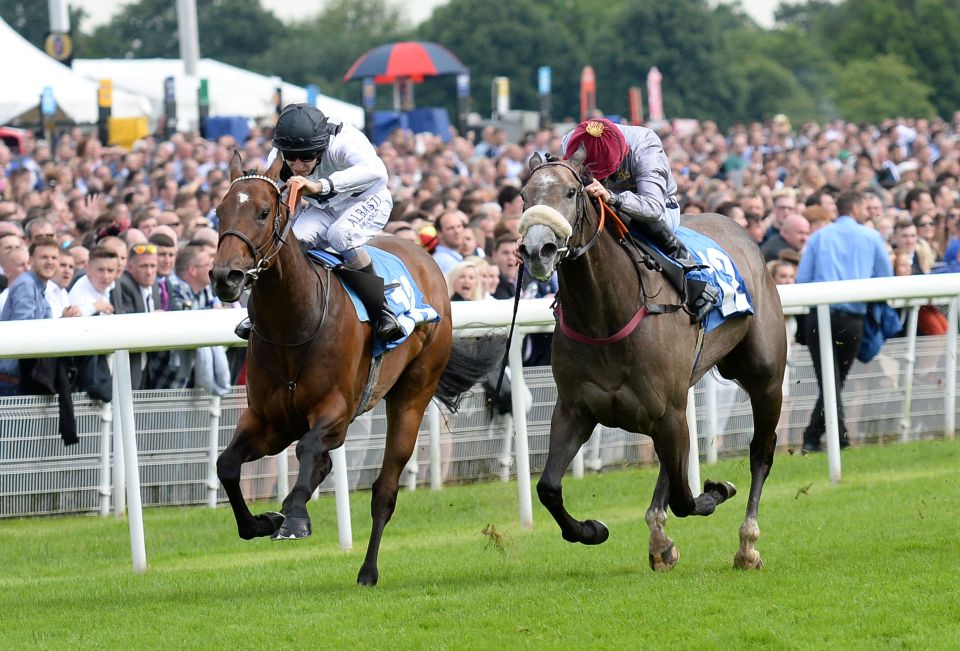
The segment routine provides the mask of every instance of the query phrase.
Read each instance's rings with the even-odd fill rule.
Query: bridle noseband
[[[275,190],[277,199],[272,231],[268,240],[259,246],[255,245],[247,235],[235,229],[230,229],[221,233],[218,242],[218,249],[226,237],[231,235],[240,239],[248,248],[254,260],[254,268],[244,271],[245,275],[249,277],[251,283],[256,281],[261,273],[270,267],[273,260],[286,242],[286,238],[292,226],[294,220],[288,217],[281,231],[282,209],[281,192],[279,184],[272,178],[256,174],[248,174],[236,178],[230,185],[230,190],[237,182],[252,180],[258,180],[266,182]]]
[[[578,185],[576,193],[576,216],[572,227],[573,231],[582,233],[587,215],[585,185],[582,175],[568,163],[562,160],[550,160],[533,169],[524,186],[532,179],[534,173],[545,167],[560,167],[566,169],[576,178]],[[562,246],[558,248],[557,266],[567,259],[575,260],[584,255],[589,249],[593,247],[603,231],[603,221],[601,212],[601,220],[596,231],[589,241],[579,246],[571,246],[570,241],[574,235],[566,237]]]

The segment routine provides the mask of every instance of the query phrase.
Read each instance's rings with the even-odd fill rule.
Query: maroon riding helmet
[[[629,150],[621,130],[609,120],[604,118],[599,118],[580,123],[574,130],[568,140],[564,154],[564,159],[569,160],[576,152],[581,145],[585,146],[586,156],[585,162],[597,180],[603,180],[612,175],[621,165]]]

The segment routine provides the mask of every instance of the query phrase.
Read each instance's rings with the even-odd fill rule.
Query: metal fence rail
[[[57,409],[54,397],[0,398],[0,517],[97,512],[101,494],[101,408],[82,395],[74,395],[80,443],[65,449],[57,433]],[[907,340],[888,340],[880,356],[866,366],[855,362],[844,391],[845,415],[855,445],[938,437],[943,435],[945,337],[922,337],[917,341],[909,419],[901,419],[905,396]],[[209,421],[212,398],[196,390],[136,392],[135,414],[143,504],[157,505],[205,504],[208,499]],[[509,479],[513,470],[509,416],[489,417],[479,391],[466,399],[459,413],[442,417],[440,441],[443,482]],[[711,445],[720,456],[745,453],[753,429],[749,403],[739,386],[721,381],[710,391],[716,376],[709,374],[695,388],[701,451],[708,461]],[[798,448],[818,391],[807,349],[795,347],[779,431],[781,449]],[[383,405],[353,423],[346,444],[349,484],[352,489],[369,487],[379,471],[386,425]],[[653,461],[654,454],[648,437],[600,426],[584,447],[584,465],[590,470]],[[524,370],[533,401],[527,419],[531,469],[539,471],[546,458],[550,419],[556,392],[549,367]],[[269,458],[244,466],[244,491],[251,499],[275,499],[278,491],[277,458]],[[236,387],[220,401],[219,452],[228,442],[245,403],[244,387]],[[408,466],[408,486],[429,485],[429,440],[425,423],[413,461]],[[292,447],[288,450],[290,484],[298,470]],[[713,412],[717,434],[712,441],[708,422]],[[333,491],[333,478],[328,478],[319,490]],[[226,500],[221,488],[217,501]]]

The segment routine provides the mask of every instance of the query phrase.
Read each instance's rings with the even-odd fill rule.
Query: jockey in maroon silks
[[[583,122],[565,136],[562,143],[565,159],[570,159],[582,145],[586,154],[585,162],[595,178],[585,189],[589,197],[603,200],[664,253],[686,268],[699,266],[675,235],[674,230],[680,223],[680,210],[676,197],[677,187],[661,140],[653,130],[639,126],[617,125],[603,117]],[[714,289],[697,281],[687,281],[686,286],[687,307],[696,323],[713,308],[718,298]]]

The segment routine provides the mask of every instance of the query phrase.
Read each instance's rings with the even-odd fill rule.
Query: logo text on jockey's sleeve
[[[745,310],[749,308],[749,303],[737,278],[734,266],[728,255],[723,251],[711,247],[701,251],[706,263],[712,268],[714,277],[722,292],[722,302],[720,306],[721,313],[725,316]]]

